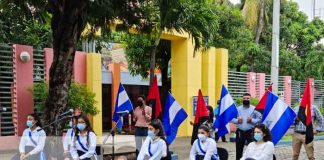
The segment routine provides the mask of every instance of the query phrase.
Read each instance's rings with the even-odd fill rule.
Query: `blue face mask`
[[[152,137],[151,138],[155,136],[155,133],[152,131],[148,130],[148,137]]]
[[[77,128],[81,131],[85,129],[85,125],[83,124],[77,124]]]
[[[30,129],[33,125],[33,122],[31,120],[27,120],[26,124]]]
[[[254,135],[254,139],[258,141],[260,141],[263,137],[261,133],[255,133]]]

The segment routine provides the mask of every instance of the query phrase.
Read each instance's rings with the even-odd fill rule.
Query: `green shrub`
[[[87,113],[91,115],[94,115],[98,113],[98,109],[94,106],[96,102],[95,99],[95,93],[91,92],[87,89],[85,85],[74,82],[73,81],[69,89],[68,101],[68,105],[67,103],[69,109],[79,108],[81,109],[83,113]],[[35,107],[38,112],[43,112],[45,106],[45,102],[48,96],[48,84],[45,82],[41,82],[39,83],[35,83],[33,87],[30,90],[33,94],[34,99],[35,103]]]

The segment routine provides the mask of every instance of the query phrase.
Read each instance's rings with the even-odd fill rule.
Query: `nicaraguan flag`
[[[230,132],[229,123],[232,119],[237,117],[238,113],[238,111],[234,102],[231,96],[228,92],[228,91],[224,85],[222,85],[222,88],[220,100],[218,117],[214,123],[213,126],[213,128],[218,128],[218,136],[223,136]]]
[[[276,145],[284,135],[293,123],[296,116],[296,114],[284,101],[280,100],[278,96],[274,95],[272,92],[268,92],[268,96],[267,101],[263,115],[262,120],[263,123],[268,127],[271,132],[272,138],[272,142]]]
[[[181,123],[187,118],[187,114],[185,111],[179,104],[171,94],[172,93],[168,93],[168,95],[165,108],[164,111],[163,122],[163,126],[165,131],[168,144],[171,144],[176,137],[178,129]]]
[[[131,112],[133,109],[132,103],[131,102],[122,84],[120,83],[117,96],[116,98],[115,109],[113,117],[113,119],[111,119],[117,123],[116,126],[119,130],[120,128],[121,130],[123,123],[122,117],[127,113]]]

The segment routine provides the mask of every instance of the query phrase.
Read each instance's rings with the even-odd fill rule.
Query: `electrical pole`
[[[277,93],[278,95],[278,81],[279,63],[279,43],[280,25],[280,0],[274,0],[273,3],[273,18],[272,37],[272,51],[271,70],[271,81],[273,84],[273,92]]]

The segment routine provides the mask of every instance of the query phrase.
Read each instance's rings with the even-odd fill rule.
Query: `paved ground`
[[[183,138],[177,138],[174,143],[170,146],[170,150],[174,151],[178,156],[178,160],[184,160],[188,159],[191,146],[190,145],[190,137],[185,137]],[[115,139],[116,146],[115,147],[115,152],[119,153],[122,152],[126,152],[130,153],[135,151],[135,140],[134,136],[130,135],[118,135]],[[288,142],[283,145],[276,146],[275,153],[278,160],[291,159],[292,151],[291,143]],[[315,152],[315,158],[320,160],[324,160],[324,140],[316,140],[314,144]],[[227,143],[219,142],[217,146],[227,149],[229,153],[229,160],[235,160],[235,143],[230,143],[232,142]],[[0,160],[9,160],[16,152],[14,151],[0,151]],[[112,141],[111,136],[107,142],[108,142],[104,147],[105,154],[111,154]],[[307,160],[306,154],[304,148],[302,148],[300,158],[300,160]],[[0,142],[0,146],[6,145]],[[110,159],[109,157],[105,159]],[[132,159],[134,158],[129,158]]]
[[[190,139],[189,137],[187,138],[177,138],[174,143],[174,144],[171,145],[170,149],[176,152],[178,155],[179,160],[183,160],[188,159],[190,150]],[[291,144],[292,143],[288,144],[276,146],[275,150],[275,154],[278,160],[292,159],[292,149]],[[317,140],[319,141],[315,141],[314,145],[315,151],[315,158],[320,160],[324,160],[324,140]],[[235,160],[235,143],[229,142],[230,143],[218,142],[218,147],[226,148],[229,153],[229,160]],[[307,158],[304,148],[302,148],[301,151],[300,160],[306,160]]]

